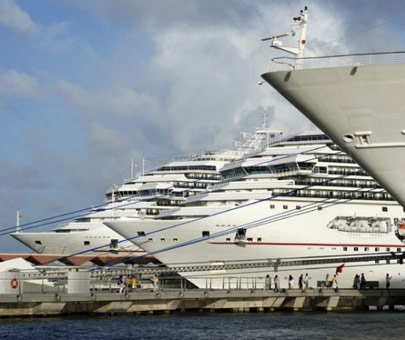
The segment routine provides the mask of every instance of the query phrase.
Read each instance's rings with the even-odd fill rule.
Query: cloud
[[[151,30],[159,30],[174,26],[180,27],[195,28],[217,25],[221,26],[238,23],[244,26],[249,24],[249,19],[255,17],[258,12],[258,6],[249,2],[243,1],[238,1],[218,0],[214,2],[210,1],[189,0],[179,3],[179,0],[154,0],[153,3],[147,1],[135,0],[121,0],[118,7],[115,2],[107,0],[70,0],[70,3],[82,8],[86,8],[97,16],[101,17],[117,26],[136,27]]]
[[[21,33],[30,35],[34,34],[38,31],[38,27],[35,22],[31,19],[29,14],[25,12],[18,6],[14,0],[0,0],[0,24],[13,30],[17,31]]]
[[[57,92],[61,95],[73,106],[80,109],[83,114],[91,117],[100,114],[112,116],[143,116],[147,113],[150,119],[157,111],[158,104],[154,98],[144,93],[140,93],[133,89],[120,87],[110,89],[109,91],[93,90],[88,90],[63,80],[60,80],[57,85]]]
[[[35,78],[23,72],[20,72],[14,69],[10,69],[0,74],[0,95],[7,96],[28,97],[32,97],[37,95],[40,91],[40,86]]]
[[[3,189],[8,188],[14,190],[25,190],[35,188],[40,188],[45,186],[45,182],[35,167],[29,166],[23,166],[14,164],[9,161],[5,159],[0,159],[0,177],[3,183],[2,185]]]

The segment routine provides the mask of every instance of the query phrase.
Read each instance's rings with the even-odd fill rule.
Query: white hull
[[[265,73],[261,76],[322,130],[349,155],[354,159],[392,195],[398,201],[405,206],[405,183],[404,179],[405,159],[405,64],[389,64],[385,65],[368,65],[322,68],[291,70]]]
[[[126,255],[145,253],[132,243],[126,240],[121,236],[106,226],[101,222],[94,222],[81,224],[76,222],[75,227],[84,226],[83,231],[56,232],[56,231],[30,233],[26,232],[14,233],[10,235],[15,238],[39,254],[64,254],[68,255],[85,254],[100,254],[98,255],[117,253]],[[112,240],[117,246],[111,247]]]
[[[305,199],[287,197],[262,202],[222,214],[193,221],[180,220],[176,221],[159,221],[159,225],[139,222],[135,223],[124,219],[108,222],[109,226],[141,247],[167,266],[215,263],[252,260],[257,261],[307,257],[344,256],[365,254],[370,255],[396,251],[404,252],[405,246],[395,234],[395,227],[392,223],[385,232],[347,232],[331,228],[327,225],[338,216],[366,216],[387,218],[391,220],[404,217],[403,208],[394,202],[362,201],[339,204],[305,213],[306,205],[316,202]],[[263,284],[265,275],[279,275],[282,287],[286,287],[288,274],[293,274],[296,284],[300,274],[308,273],[313,286],[319,281],[324,280],[327,273],[332,277],[338,265],[343,263],[281,268],[275,274],[271,268],[258,269],[228,270],[217,272],[204,272],[180,273],[199,287],[221,288],[230,284],[236,285],[237,278],[241,278],[245,285]],[[392,287],[405,287],[404,266],[397,264],[384,265],[372,263],[347,263],[339,277],[339,287],[351,287],[354,275],[364,273],[368,280],[379,281],[380,287],[384,287],[386,272],[392,276]],[[236,229],[248,226],[253,222],[270,217],[266,223],[247,230],[244,242],[235,241]],[[208,231],[211,238],[183,246],[184,242],[201,240],[203,233]],[[226,235],[213,237],[217,232],[229,231]],[[274,210],[269,209],[270,202],[276,206]],[[280,218],[284,213],[291,216],[286,218]],[[271,223],[271,217],[280,216]],[[133,237],[139,233],[145,237]],[[301,206],[300,210],[295,209],[296,205]],[[288,211],[283,207],[288,205]]]

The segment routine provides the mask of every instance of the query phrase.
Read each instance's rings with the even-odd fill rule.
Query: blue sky
[[[305,5],[309,5],[308,54],[334,54],[404,49],[405,4],[400,1],[327,1],[169,0],[140,1],[134,0],[0,0],[0,114],[1,124],[0,163],[0,227],[5,228],[15,225],[15,211],[19,208],[26,222],[100,203],[107,188],[129,177],[131,159],[140,164],[146,157],[146,167],[152,167],[173,157],[200,150],[230,146],[240,131],[249,131],[260,124],[261,113],[268,112],[273,128],[292,133],[312,128],[311,124],[268,86],[257,86],[261,74],[267,70],[270,58],[276,56],[260,38],[288,31],[291,19]],[[0,238],[0,252],[27,250],[7,235]]]

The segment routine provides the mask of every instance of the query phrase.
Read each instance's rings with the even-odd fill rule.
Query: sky
[[[271,48],[261,38],[289,32],[292,19],[306,5],[309,9],[306,55],[321,55],[405,50],[405,3],[401,0],[278,1],[266,0],[0,0],[0,230],[15,225],[16,210],[21,211],[23,223],[102,203],[106,189],[129,178],[131,160],[138,164],[137,171],[141,170],[143,158],[147,170],[173,158],[204,150],[231,147],[234,140],[240,139],[240,132],[248,132],[261,125],[263,112],[267,114],[271,128],[291,134],[314,128],[312,124],[266,83],[259,87],[260,75],[268,70],[271,58],[284,54]],[[0,252],[29,251],[9,236],[0,236]],[[288,37],[284,44],[294,43]]]

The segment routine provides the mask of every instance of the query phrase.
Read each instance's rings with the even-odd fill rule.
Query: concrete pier
[[[286,311],[296,312],[305,311],[324,311],[391,310],[400,306],[405,306],[405,289],[388,290],[376,289],[364,290],[342,289],[337,292],[323,289],[311,289],[303,291],[296,289],[277,292],[262,290],[205,290],[201,289],[181,290],[163,290],[155,291],[147,289],[128,293],[105,292],[83,293],[50,293],[0,294],[0,317],[63,315],[82,313],[94,314],[161,313],[196,311],[216,312],[220,311],[231,312],[263,312]]]

